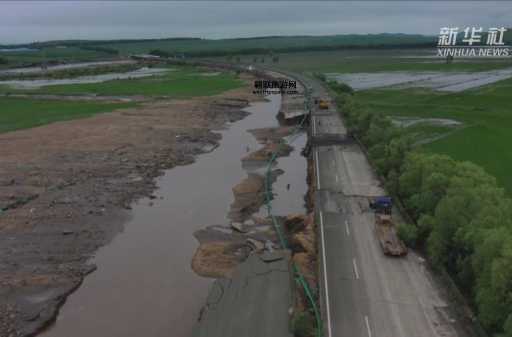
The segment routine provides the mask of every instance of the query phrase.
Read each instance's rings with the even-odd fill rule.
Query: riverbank
[[[220,95],[190,100],[164,100],[145,103],[136,108],[123,109],[85,119],[55,123],[36,128],[0,134],[1,152],[1,182],[0,201],[4,210],[0,216],[0,252],[3,257],[0,267],[0,336],[30,336],[52,321],[67,295],[78,287],[86,275],[96,268],[88,262],[98,248],[111,241],[129,219],[133,201],[146,197],[154,200],[155,180],[166,169],[194,162],[196,155],[212,151],[217,147],[221,136],[213,131],[223,129],[227,123],[238,121],[249,114],[243,109],[256,98],[247,87],[226,92]]]

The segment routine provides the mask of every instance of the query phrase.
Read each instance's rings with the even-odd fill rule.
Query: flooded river
[[[93,262],[98,266],[97,270],[86,278],[82,286],[69,297],[54,325],[41,335],[45,337],[188,337],[197,319],[199,311],[205,300],[212,280],[199,277],[190,268],[191,259],[198,245],[193,236],[193,232],[207,225],[228,224],[227,213],[233,200],[232,187],[239,183],[247,174],[242,168],[240,158],[247,154],[247,149],[255,150],[261,147],[247,130],[262,127],[277,126],[276,116],[280,105],[280,96],[271,96],[270,101],[256,103],[247,109],[252,114],[241,121],[231,124],[227,130],[221,132],[223,137],[218,148],[213,152],[199,156],[194,164],[168,170],[158,181],[157,200],[143,199],[133,206],[133,216],[113,242],[99,250]],[[286,171],[278,178],[274,190],[277,195],[273,205],[276,214],[304,212],[303,197],[306,192],[306,160],[300,154],[306,138],[304,134],[293,144],[295,149],[290,156],[278,159],[278,167]]]

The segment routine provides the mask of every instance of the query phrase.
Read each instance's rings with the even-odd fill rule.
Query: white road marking
[[[368,337],[372,337],[371,329],[370,327],[369,320],[368,316],[365,316],[365,321],[368,334]]]
[[[330,302],[328,289],[327,270],[326,258],[325,247],[325,241],[324,230],[323,215],[322,211],[319,212],[320,218],[320,228],[322,244],[322,258],[323,262],[324,280],[325,293],[326,303],[327,327],[328,333],[328,337],[332,337],[331,325],[330,310]]]
[[[347,236],[350,236],[350,231],[349,226],[347,220],[345,220],[345,223]]]
[[[357,266],[356,260],[354,257],[353,262],[354,271],[356,279],[359,279],[358,267]]]
[[[312,117],[313,131],[313,135],[316,135],[316,121],[314,116]]]
[[[337,183],[339,179],[339,178],[337,173],[335,176],[335,179]]]
[[[316,169],[317,185],[317,190],[321,189],[320,188],[320,175],[319,166],[318,149],[315,153],[316,157]]]

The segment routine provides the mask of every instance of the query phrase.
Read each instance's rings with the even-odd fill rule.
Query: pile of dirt
[[[224,241],[218,242],[210,242],[201,244],[194,255],[191,266],[195,273],[203,277],[218,278],[230,278],[236,266],[247,258],[249,251],[247,245],[234,242]]]
[[[0,336],[23,336],[32,334],[50,321],[68,294],[80,284],[84,276],[95,267],[86,264],[98,248],[107,243],[120,231],[129,214],[130,204],[141,197],[150,196],[155,188],[155,178],[163,173],[164,169],[192,163],[196,155],[210,151],[216,147],[221,136],[213,131],[223,129],[227,122],[233,122],[247,115],[243,109],[253,97],[248,86],[216,96],[189,100],[162,100],[145,103],[138,107],[98,115],[89,118],[55,123],[35,128],[0,134],[0,256]]]
[[[231,204],[228,216],[232,221],[243,221],[259,210],[266,200],[265,181],[265,176],[255,173],[249,173],[248,176],[233,188],[234,202]],[[275,169],[270,174],[270,184],[274,183],[278,176],[284,173],[281,169]]]
[[[318,289],[318,283],[317,272],[318,268],[317,264],[316,239],[316,231],[313,213],[306,216],[302,216],[303,222],[299,224],[298,220],[302,217],[297,216],[289,217],[285,221],[285,225],[288,227],[292,227],[297,229],[295,232],[290,234],[290,245],[292,248],[292,260],[295,264],[305,279],[308,284],[309,288],[313,290]],[[308,305],[306,295],[302,289],[298,287],[298,294],[295,305],[295,311],[304,311]]]
[[[264,248],[273,248],[278,247],[278,239],[273,227],[270,219],[253,216],[242,222],[233,222],[229,225],[213,225],[207,226],[195,232],[194,235],[200,244],[192,260],[192,268],[200,276],[216,278],[229,278],[234,268],[240,263],[244,261],[252,252],[257,253],[261,252]]]
[[[281,127],[272,127],[266,128],[252,129],[248,130],[257,140],[260,144],[275,143],[279,142],[282,139],[290,135],[295,131],[295,127],[287,126]]]
[[[266,162],[270,160],[274,153],[276,153],[278,158],[279,157],[287,156],[293,151],[293,147],[285,143],[267,143],[264,147],[256,151],[250,153],[246,156],[242,158],[242,162]]]
[[[316,171],[314,164],[312,160],[307,160],[307,178],[308,190],[305,199],[307,212],[314,212],[315,196],[315,192],[317,189],[315,175],[315,169]]]

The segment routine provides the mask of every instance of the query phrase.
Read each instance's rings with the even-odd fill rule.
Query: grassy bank
[[[34,127],[54,122],[89,117],[99,113],[109,112],[121,108],[133,107],[134,103],[110,103],[59,101],[0,97],[0,106],[2,106],[2,112],[0,115],[0,132],[5,132]]]
[[[37,89],[16,89],[6,86],[0,86],[0,92],[5,93],[55,94],[58,95],[74,95],[91,94],[109,96],[128,96],[132,95],[155,96],[166,96],[180,98],[184,98],[198,96],[206,96],[218,94],[227,90],[237,88],[243,85],[243,81],[239,80],[235,73],[207,73],[195,68],[186,67],[171,68],[169,72],[163,75],[134,79],[115,80],[99,83],[95,83],[45,86]]]
[[[403,116],[427,118],[450,118],[464,123],[464,127],[450,133],[445,137],[422,146],[422,150],[435,153],[446,154],[457,160],[466,160],[476,163],[497,178],[500,185],[504,186],[509,194],[512,194],[512,177],[509,173],[512,169],[512,152],[509,147],[512,142],[512,134],[509,130],[512,126],[512,101],[508,98],[512,89],[512,80],[506,80],[480,89],[457,93],[443,93],[422,89],[395,90],[389,89],[369,90],[356,93],[355,97],[364,110],[374,113],[380,113],[390,116]]]

